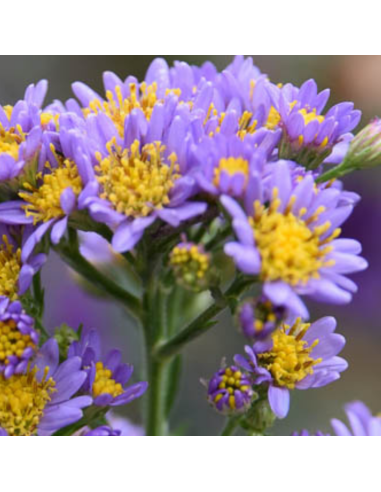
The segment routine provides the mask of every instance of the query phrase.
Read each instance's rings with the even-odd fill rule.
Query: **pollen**
[[[20,333],[14,320],[11,319],[4,322],[0,322],[0,364],[9,364],[9,358],[13,356],[20,358],[23,356],[25,349],[31,348],[35,351],[36,346],[29,335]]]
[[[112,371],[103,365],[100,361],[96,363],[96,369],[95,378],[92,391],[95,398],[102,394],[106,393],[111,395],[115,398],[123,393],[123,388],[121,384],[116,382],[112,377]]]
[[[321,236],[325,234],[331,225],[328,221],[320,225],[314,225],[325,208],[321,207],[307,220],[302,219],[306,211],[302,209],[296,217],[291,211],[295,198],[291,198],[283,213],[279,211],[280,201],[278,197],[278,190],[274,187],[272,200],[267,208],[256,201],[254,205],[255,213],[250,222],[252,226],[257,247],[260,253],[262,262],[261,273],[262,280],[267,281],[281,280],[293,286],[298,285],[304,285],[311,279],[318,279],[320,276],[319,272],[321,268],[332,266],[335,261],[326,259],[327,255],[333,248],[328,244],[342,232],[338,228],[327,238],[323,240]]]
[[[35,187],[28,183],[24,183],[24,187],[27,191],[19,193],[19,196],[28,203],[23,207],[27,216],[33,217],[33,223],[46,222],[51,219],[61,217],[65,215],[60,202],[62,193],[66,188],[71,188],[77,197],[82,190],[82,181],[79,175],[77,167],[71,160],[58,158],[57,163],[57,167],[53,167],[47,162],[45,166],[47,171],[40,179],[41,183],[40,186]]]
[[[106,102],[96,99],[90,102],[89,107],[84,110],[85,118],[90,114],[105,113],[114,123],[120,135],[124,136],[124,122],[126,117],[130,114],[132,110],[138,108],[143,112],[147,120],[150,120],[154,108],[157,103],[162,103],[163,99],[158,98],[157,93],[157,84],[155,81],[152,85],[148,85],[144,82],[138,87],[135,83],[131,83],[129,87],[130,91],[128,96],[124,97],[120,86],[115,87],[116,98],[111,90],[106,92]],[[167,89],[166,96],[172,93],[179,96],[181,92],[180,89]]]
[[[284,325],[272,334],[273,346],[271,350],[258,355],[259,364],[264,367],[270,372],[278,386],[294,389],[296,384],[302,380],[307,376],[313,373],[314,367],[322,361],[322,359],[314,359],[311,355],[313,348],[317,346],[319,342],[318,338],[309,345],[303,338],[310,327],[310,323],[302,323],[299,317],[293,326]]]
[[[317,115],[315,107],[312,111],[308,111],[308,110],[304,108],[299,110],[299,115],[300,113],[303,117],[305,125],[306,125],[313,121],[317,120],[319,122],[317,123],[322,123],[325,119],[323,115]]]
[[[47,374],[48,368],[46,368],[43,378],[40,382],[36,376],[37,369],[29,369],[26,374],[14,375],[7,380],[0,374],[0,427],[4,428],[10,436],[30,436],[35,434],[39,423],[44,413],[46,405],[50,402],[52,393],[55,391],[55,381],[51,378],[47,379]]]
[[[245,187],[248,181],[249,169],[249,164],[247,160],[240,157],[229,157],[220,159],[218,167],[214,171],[214,177],[213,184],[218,187],[220,183],[221,173],[227,173],[231,177],[237,174],[242,174],[245,178]]]
[[[177,277],[183,285],[196,290],[201,286],[210,266],[210,256],[204,251],[202,247],[194,244],[177,245],[172,251],[170,255],[170,264],[174,271]]]
[[[3,126],[0,123],[0,154],[5,153],[11,155],[16,161],[19,157],[19,150],[20,146],[25,140],[25,135],[20,125],[15,128],[10,128],[9,130],[5,130]]]
[[[176,155],[172,153],[168,158],[164,158],[165,147],[159,142],[147,144],[140,149],[140,144],[137,139],[129,149],[122,149],[117,146],[114,139],[108,143],[107,147],[109,154],[106,158],[102,158],[98,153],[97,156],[99,163],[95,168],[98,175],[97,179],[102,186],[101,198],[109,200],[113,205],[116,211],[132,217],[145,217],[155,210],[162,208],[170,203],[169,193],[180,176]]]
[[[14,302],[18,297],[18,283],[21,266],[21,248],[15,249],[13,245],[9,243],[7,236],[3,235],[1,244],[0,245],[0,296],[5,296]]]

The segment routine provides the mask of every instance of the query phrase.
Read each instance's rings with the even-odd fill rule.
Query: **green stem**
[[[166,342],[156,347],[155,356],[160,359],[165,359],[172,356],[181,351],[184,346],[191,341],[200,336],[210,329],[216,323],[212,321],[214,317],[225,309],[229,304],[231,298],[239,296],[248,286],[252,284],[254,280],[236,279],[227,290],[224,294],[219,295],[215,303],[212,304],[185,328]]]
[[[220,435],[223,436],[229,436],[233,435],[239,423],[239,417],[232,417],[228,418],[225,425],[222,430]]]
[[[64,243],[63,242],[53,248],[65,262],[79,274],[82,276],[93,285],[114,299],[118,301],[135,317],[140,319],[141,313],[141,303],[139,299],[128,292],[99,271],[81,255],[79,251]]]
[[[353,169],[347,167],[347,165],[344,166],[345,160],[344,163],[329,170],[324,173],[316,178],[315,181],[318,183],[323,183],[339,177],[341,177],[353,171]]]

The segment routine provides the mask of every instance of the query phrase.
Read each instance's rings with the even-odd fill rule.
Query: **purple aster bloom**
[[[8,379],[0,374],[0,427],[10,435],[50,435],[62,428],[74,423],[82,418],[82,408],[91,405],[92,399],[88,396],[74,397],[83,384],[86,378],[86,374],[81,368],[81,359],[77,357],[72,357],[59,364],[59,354],[58,343],[53,339],[49,339],[38,352],[33,366],[26,369],[24,373],[14,374]],[[12,397],[12,405],[9,404],[9,397]]]
[[[261,172],[265,163],[270,157],[279,140],[280,132],[271,132],[263,128],[242,139],[236,135],[228,136],[218,134],[212,138],[207,138],[194,148],[192,157],[195,176],[200,187],[205,191],[213,195],[226,194],[240,198],[246,190],[249,180],[249,175],[255,171]]]
[[[7,297],[1,296],[0,299],[0,373],[3,373],[5,379],[9,379],[14,374],[21,374],[26,370],[30,360],[35,355],[39,340],[39,334],[34,328],[34,320],[23,310],[20,301],[11,302]]]
[[[311,324],[303,323],[299,317],[292,326],[285,324],[272,333],[270,340],[256,342],[252,347],[248,346],[244,347],[248,358],[239,355],[235,355],[235,362],[246,371],[251,372],[256,376],[255,385],[268,385],[268,398],[270,406],[275,415],[281,419],[287,416],[290,403],[290,389],[300,389],[319,388],[337,380],[348,365],[346,361],[336,355],[344,348],[345,338],[341,335],[334,333],[336,326],[336,320],[332,317],[325,317]]]
[[[134,424],[127,419],[121,416],[117,416],[112,412],[108,412],[106,416],[107,420],[111,426],[106,425],[102,426],[96,428],[88,431],[81,435],[88,436],[145,436],[144,430],[141,426]]]
[[[13,191],[17,191],[18,183],[16,179],[23,171],[27,172],[26,167],[30,165],[33,161],[37,161],[37,154],[41,146],[43,129],[40,119],[41,108],[47,89],[47,80],[41,80],[37,85],[31,84],[25,92],[24,99],[17,102],[14,107],[10,106],[0,106],[0,182],[3,182],[0,187],[2,191],[9,189]]]
[[[302,430],[293,432],[292,436],[302,437],[319,436],[327,436],[330,434],[325,434],[321,431],[317,430],[314,434],[310,434],[310,433],[308,430],[304,429]]]
[[[344,102],[333,106],[324,115],[322,112],[328,100],[330,92],[327,88],[319,94],[315,80],[309,79],[299,88],[289,83],[280,88],[272,85],[270,91],[272,98],[272,102],[277,114],[278,125],[283,129],[283,136],[280,153],[280,158],[293,159],[307,167],[314,169],[330,155],[334,147],[342,142],[347,142],[351,137],[350,133],[359,123],[361,116],[361,111],[353,109],[354,105],[350,102]],[[347,149],[346,145],[340,147],[341,155],[335,157],[342,159]]]
[[[208,402],[219,412],[226,414],[244,413],[250,407],[254,393],[252,389],[253,382],[251,377],[235,366],[230,366],[225,368],[221,368],[210,380],[208,384]]]
[[[269,164],[263,178],[259,173],[251,173],[244,200],[244,209],[232,198],[226,195],[221,198],[221,202],[233,219],[232,225],[238,240],[225,244],[225,253],[233,258],[238,268],[246,274],[259,276],[263,283],[263,292],[273,304],[286,306],[290,311],[307,318],[308,312],[298,295],[307,295],[318,301],[340,304],[348,303],[357,289],[355,284],[344,275],[362,270],[367,267],[367,262],[359,256],[362,247],[357,241],[350,239],[338,239],[341,232],[340,226],[351,214],[355,198],[334,187],[315,185],[312,174],[300,175],[295,179],[292,165],[286,161]]]
[[[81,335],[81,340],[73,342],[69,348],[68,357],[79,356],[81,359],[83,368],[86,372],[87,376],[81,391],[92,395],[94,405],[105,407],[106,406],[116,406],[128,404],[135,399],[141,397],[146,391],[148,384],[145,382],[140,382],[127,387],[127,385],[133,373],[133,365],[121,363],[122,353],[118,350],[111,350],[101,361],[101,344],[99,336],[95,329]]]
[[[246,301],[241,304],[238,310],[238,320],[240,328],[243,334],[248,338],[256,340],[264,340],[274,331],[281,322],[285,320],[287,310],[281,306],[274,306],[266,297],[262,296],[259,298],[254,298]]]
[[[30,285],[33,277],[39,270],[46,261],[46,254],[39,254],[31,256],[26,263],[22,264],[21,255],[22,248],[25,243],[32,232],[32,228],[30,226],[23,228],[19,226],[7,226],[0,223],[0,296],[5,296],[12,300],[16,300],[18,297],[26,292]]]
[[[348,404],[344,407],[350,425],[349,429],[342,421],[335,419],[331,419],[331,424],[336,436],[381,436],[381,416],[374,416],[366,405],[360,401],[355,401]]]

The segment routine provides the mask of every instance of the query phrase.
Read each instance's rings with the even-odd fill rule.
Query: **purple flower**
[[[252,389],[252,380],[248,375],[243,372],[235,365],[220,369],[211,379],[208,385],[208,401],[219,413],[228,414],[244,413],[250,407],[254,393]]]
[[[24,99],[17,102],[14,107],[10,106],[0,106],[0,182],[3,182],[0,187],[1,190],[9,189],[12,191],[17,191],[18,183],[16,179],[23,171],[27,172],[26,167],[32,165],[32,161],[37,161],[37,154],[42,142],[42,127],[40,119],[40,109],[44,99],[47,89],[47,80],[41,80],[37,85],[31,84],[25,92]]]
[[[86,333],[82,334],[81,339],[72,343],[68,352],[69,357],[77,356],[81,358],[83,368],[86,372],[87,376],[81,391],[92,395],[94,405],[103,407],[125,405],[144,394],[148,385],[146,382],[140,382],[127,387],[127,385],[133,373],[133,365],[121,363],[122,353],[118,350],[111,350],[102,361],[101,358],[101,345],[98,333],[94,330],[91,330]]]
[[[7,226],[0,223],[0,296],[5,296],[12,300],[16,300],[18,297],[26,292],[30,285],[33,277],[39,270],[46,261],[46,254],[41,254],[31,256],[26,263],[22,264],[21,257],[21,251],[23,246],[32,232],[30,225],[23,230],[18,226]]]
[[[110,426],[104,425],[88,431],[82,436],[93,436],[97,437],[110,436],[118,436],[122,435],[120,430],[114,430],[109,427]]]
[[[342,421],[335,419],[331,419],[331,424],[334,431],[337,436],[381,436],[381,416],[374,416],[366,405],[360,401],[355,401],[348,404],[344,407],[350,425],[349,429]]]
[[[348,365],[345,360],[337,356],[345,344],[345,338],[341,335],[334,333],[337,324],[333,317],[325,317],[311,324],[303,323],[299,317],[292,326],[283,325],[272,333],[270,341],[257,341],[252,347],[248,346],[244,347],[248,358],[239,355],[235,355],[235,362],[245,370],[253,373],[256,377],[255,385],[268,385],[268,398],[271,409],[278,418],[284,418],[288,415],[290,400],[290,390],[316,388],[324,386],[340,378],[340,373],[346,369]]]
[[[312,78],[298,88],[289,83],[281,87],[271,86],[270,91],[273,105],[277,114],[278,126],[283,129],[283,136],[280,148],[280,158],[292,159],[309,168],[314,169],[322,162],[329,157],[335,146],[341,143],[347,143],[351,136],[350,132],[357,126],[361,117],[361,111],[353,109],[354,105],[350,102],[345,102],[332,106],[324,116],[322,112],[328,100],[330,92],[327,88],[318,94],[316,82]],[[335,155],[335,162],[343,158],[348,147],[347,144],[340,147],[341,155]],[[328,158],[327,162],[334,162]]]
[[[233,258],[238,268],[246,274],[258,275],[263,284],[263,292],[274,305],[282,305],[304,318],[309,315],[298,295],[307,295],[318,301],[340,304],[348,303],[357,289],[355,284],[347,278],[346,274],[364,270],[367,266],[367,262],[359,256],[362,247],[357,241],[350,239],[338,239],[341,232],[340,226],[351,214],[355,198],[335,187],[323,186],[316,186],[311,174],[295,176],[293,165],[285,160],[268,165],[263,175],[256,173],[251,174],[244,199],[245,211],[229,196],[222,196],[221,202],[233,219],[232,225],[238,240],[225,244],[225,253]]]
[[[0,299],[0,373],[3,373],[5,379],[9,379],[14,374],[21,374],[26,370],[30,360],[34,355],[38,345],[39,339],[39,334],[34,328],[34,320],[24,312],[19,301],[11,302],[8,298],[1,296]]]
[[[325,434],[321,431],[317,430],[314,434],[310,434],[310,433],[308,430],[304,429],[302,430],[293,432],[292,436],[301,437],[320,436],[329,436],[329,434]]]
[[[259,298],[255,298],[247,300],[240,305],[238,311],[238,321],[241,330],[245,337],[255,340],[264,340],[269,336],[286,317],[286,310],[281,306],[275,306],[267,299],[263,295]]]
[[[111,412],[106,415],[107,420],[112,426],[104,425],[88,431],[81,435],[88,436],[144,436],[144,429],[138,425],[131,423],[128,419],[118,416]]]
[[[49,339],[38,352],[33,367],[28,368],[23,374],[13,374],[8,380],[0,374],[0,427],[10,435],[50,435],[82,418],[82,408],[91,405],[92,399],[88,396],[74,396],[82,386],[86,378],[86,374],[81,368],[81,359],[77,357],[69,358],[59,365],[59,351],[57,343],[54,339]]]

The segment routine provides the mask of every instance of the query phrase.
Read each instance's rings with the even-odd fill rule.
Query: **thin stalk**
[[[232,436],[238,426],[239,422],[239,417],[231,417],[226,420],[226,421],[225,425],[222,430],[220,435],[223,436]]]

